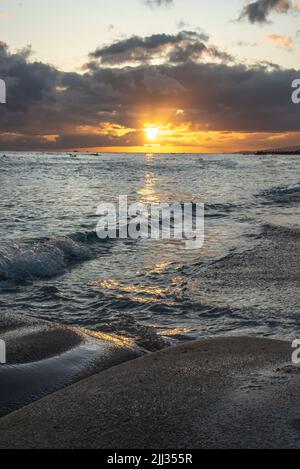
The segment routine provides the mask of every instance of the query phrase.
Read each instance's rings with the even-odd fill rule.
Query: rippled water
[[[103,331],[114,331],[137,338],[149,349],[159,347],[165,337],[182,340],[208,335],[240,333],[284,337],[293,335],[299,322],[299,294],[295,274],[282,278],[286,294],[275,296],[278,289],[272,280],[276,275],[271,272],[266,286],[251,283],[253,265],[248,277],[242,267],[250,262],[249,250],[253,250],[257,265],[265,265],[264,256],[268,259],[276,250],[285,248],[285,236],[292,240],[297,250],[300,207],[300,165],[298,156],[182,155],[150,155],[108,154],[102,155],[78,154],[76,159],[64,154],[9,154],[0,158],[1,175],[0,198],[0,306],[2,310],[42,317],[52,321]],[[116,202],[119,195],[128,195],[130,201],[147,203],[202,202],[206,207],[206,234],[204,247],[200,250],[187,251],[176,241],[126,240],[100,241],[95,234],[97,221],[96,208],[101,202]],[[261,235],[266,226],[287,228],[291,231],[274,231],[272,239]]]

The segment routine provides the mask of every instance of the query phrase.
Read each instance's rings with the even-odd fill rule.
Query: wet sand
[[[0,416],[7,414],[46,395],[107,368],[138,357],[142,354],[133,346],[128,345],[115,337],[102,334],[101,339],[91,333],[75,329],[68,328],[24,316],[17,316],[10,314],[2,313],[0,319],[0,338],[6,342],[7,354],[7,365],[0,365]]]
[[[146,448],[166,449],[197,448],[300,448],[300,368],[291,364],[291,344],[273,340],[233,337],[212,339],[185,344],[139,358],[108,369],[55,393],[0,419],[0,448],[109,448],[113,449]]]
[[[300,273],[299,257],[300,253],[300,230],[296,228],[287,228],[271,225],[264,225],[259,235],[255,236],[255,246],[249,249],[233,252],[219,260],[213,262],[209,265],[195,264],[194,278],[189,286],[190,290],[199,292],[199,302],[214,304],[217,309],[221,306],[236,314],[240,318],[239,333],[242,336],[241,328],[242,324],[246,331],[243,335],[254,335],[271,334],[273,338],[285,339],[290,340],[299,328],[299,315],[300,293],[299,285]],[[190,277],[190,267],[186,267],[184,273],[188,277]],[[234,329],[235,323],[230,323],[230,330]],[[213,314],[208,318],[213,320]],[[219,321],[227,318],[223,316]],[[207,327],[211,324],[206,323]]]

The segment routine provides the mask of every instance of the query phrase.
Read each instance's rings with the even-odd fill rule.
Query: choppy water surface
[[[66,324],[107,332],[113,331],[135,337],[150,349],[159,347],[165,337],[178,340],[221,334],[243,334],[294,337],[299,325],[299,278],[296,271],[299,257],[300,173],[299,156],[186,155],[102,155],[78,154],[76,159],[64,154],[9,154],[0,158],[1,177],[0,194],[0,306],[1,310],[31,315]],[[206,204],[206,240],[202,250],[187,251],[175,241],[128,240],[100,241],[94,233],[97,222],[96,209],[101,202],[116,202],[119,195],[127,194],[130,201],[148,203],[201,202]],[[276,265],[277,251],[281,251],[280,264],[292,264],[283,251],[291,240],[296,266],[287,267],[280,279]],[[251,264],[251,258],[255,260],[262,280],[252,283],[256,270]],[[283,294],[276,294],[279,285],[284,285]],[[273,265],[267,262],[274,257]]]

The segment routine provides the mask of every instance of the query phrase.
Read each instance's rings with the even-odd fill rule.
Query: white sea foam
[[[0,280],[24,280],[32,278],[49,278],[61,274],[70,264],[87,260],[91,257],[91,252],[87,246],[68,237],[59,237],[59,238],[43,242],[38,241],[27,247],[20,247],[16,245],[6,245],[0,249]]]

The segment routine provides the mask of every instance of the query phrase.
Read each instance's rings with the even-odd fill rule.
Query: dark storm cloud
[[[48,93],[56,82],[60,73],[53,68],[42,63],[29,63],[29,58],[32,50],[28,47],[14,54],[10,53],[6,44],[0,41],[0,76],[5,77],[7,88],[8,108],[15,111],[22,110],[32,103],[38,101]]]
[[[191,31],[182,31],[175,35],[161,34],[152,35],[144,38],[137,36],[133,36],[127,39],[122,40],[108,46],[96,50],[90,55],[92,59],[98,59],[102,64],[117,65],[125,63],[146,62],[155,58],[161,58],[170,62],[184,62],[190,60],[196,60],[202,57],[205,53],[216,56],[220,53],[217,49],[207,45],[208,36],[204,34]]]
[[[244,18],[248,19],[252,23],[267,23],[269,15],[273,12],[282,13],[286,13],[290,11],[295,10],[295,8],[290,0],[257,0],[246,5],[241,15],[241,19]]]
[[[97,60],[84,74],[60,72],[49,65],[31,61],[28,49],[14,54],[2,43],[0,53],[0,78],[7,81],[7,105],[0,105],[0,151],[12,149],[24,150],[89,148],[104,146],[123,146],[144,145],[142,130],[148,119],[160,119],[162,111],[168,116],[166,121],[186,123],[191,130],[240,131],[251,132],[277,132],[300,131],[299,108],[291,103],[291,82],[299,76],[299,71],[282,69],[278,66],[265,63],[251,68],[237,64],[229,66],[225,63],[201,63],[189,60],[185,62],[185,57],[173,57],[173,62],[154,66],[146,63],[133,67],[117,68],[105,67]],[[176,117],[176,109],[184,109],[184,114]],[[127,133],[117,131],[124,128],[129,129]],[[124,43],[120,42],[120,50],[124,50]],[[167,38],[157,42],[165,43]]]

